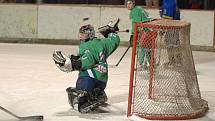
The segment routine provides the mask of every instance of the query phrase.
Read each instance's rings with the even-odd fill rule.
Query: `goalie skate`
[[[107,101],[107,97],[104,91],[99,90],[101,89],[96,88],[92,93],[93,94],[87,94],[87,92],[85,91],[79,90],[75,88],[71,87],[67,88],[66,90],[68,94],[68,100],[71,107],[75,110],[77,110],[82,113],[86,113],[90,112],[94,110],[99,106],[103,105]],[[76,105],[77,103],[78,107]]]
[[[79,103],[78,107],[78,111],[82,113],[88,113],[93,111],[100,106],[106,105],[105,101],[106,102],[107,101],[107,97],[105,93],[101,94],[103,95],[100,95],[97,97],[92,101],[88,100],[88,102],[83,103]]]

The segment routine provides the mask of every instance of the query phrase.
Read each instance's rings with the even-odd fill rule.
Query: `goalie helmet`
[[[91,25],[90,24],[82,26],[79,30],[79,33],[86,34],[85,38],[84,42],[85,40],[85,42],[94,38],[95,38],[95,34],[94,27]]]

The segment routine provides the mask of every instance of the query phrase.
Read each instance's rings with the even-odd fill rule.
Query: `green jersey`
[[[110,33],[108,36],[108,38],[101,38],[103,39],[94,38],[94,39],[87,42],[81,43],[79,47],[79,51],[78,55],[82,58],[80,58],[82,63],[81,70],[79,73],[79,76],[89,76],[96,79],[106,83],[108,79],[108,68],[107,59],[116,49],[119,45],[120,41],[120,39],[118,35],[114,33]]]
[[[134,26],[135,22],[141,22],[146,21],[151,19],[148,15],[147,13],[142,7],[138,6],[134,6],[134,9],[133,7],[129,14],[129,17],[132,23],[132,28],[131,32],[132,36],[134,32]]]

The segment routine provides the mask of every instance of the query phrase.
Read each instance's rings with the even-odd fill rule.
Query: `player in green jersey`
[[[111,27],[108,25],[104,27],[100,31],[104,36],[106,38],[96,38],[94,28],[92,25],[83,25],[79,30],[79,38],[80,40],[79,51],[77,55],[68,56],[61,51],[55,51],[53,55],[53,59],[57,67],[61,70],[65,72],[79,71],[79,75],[76,84],[75,88],[71,87],[67,88],[68,96],[70,105],[74,108],[74,104],[78,104],[78,108],[79,112],[86,113],[93,110],[101,104],[107,101],[107,97],[104,91],[108,80],[108,68],[107,59],[116,49],[119,45],[120,39],[116,31],[118,31],[118,26]]]
[[[142,7],[138,6],[135,5],[135,1],[133,0],[127,0],[127,9],[130,10],[129,17],[132,24],[131,34],[130,39],[130,45],[132,45],[134,30],[134,26],[136,22],[142,22],[151,20],[151,19],[148,15],[148,14]],[[150,65],[149,64],[150,60],[150,50],[149,48],[145,48],[143,47],[141,41],[137,46],[136,51],[137,49],[138,55],[138,62],[140,67],[143,66],[146,68],[146,64]],[[145,65],[144,59],[146,56],[146,63]],[[144,61],[144,66],[143,64]]]

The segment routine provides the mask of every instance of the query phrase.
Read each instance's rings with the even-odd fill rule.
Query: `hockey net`
[[[148,119],[157,120],[170,120],[187,119],[196,118],[202,116],[208,110],[208,106],[207,101],[203,100],[201,97],[196,73],[191,49],[190,44],[190,23],[184,21],[170,20],[158,19],[147,22],[139,23],[135,23],[135,29],[133,41],[132,56],[131,62],[130,81],[129,93],[128,102],[128,116],[135,115]]]

